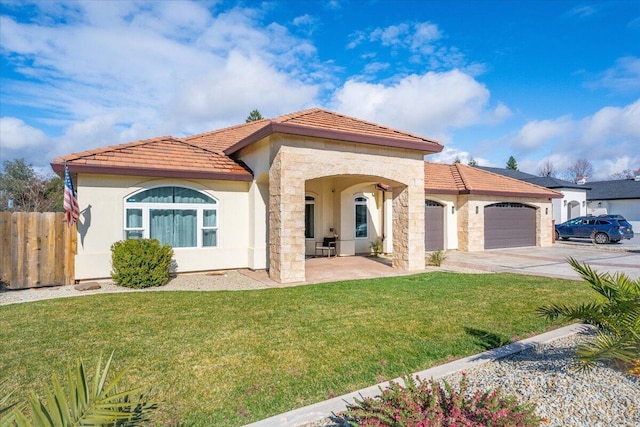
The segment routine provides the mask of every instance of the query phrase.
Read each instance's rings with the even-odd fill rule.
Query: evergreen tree
[[[506,165],[506,168],[510,170],[518,170],[517,162],[513,156],[510,156]]]
[[[246,123],[252,122],[255,121],[262,120],[263,118],[259,110],[255,109],[251,111],[246,119]]]
[[[471,158],[468,163],[469,166],[477,166],[477,161],[476,163],[475,159]]]
[[[461,163],[461,161],[459,157],[457,155],[454,161],[454,165],[456,163]]]

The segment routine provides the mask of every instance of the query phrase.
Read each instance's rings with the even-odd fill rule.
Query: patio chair
[[[336,244],[337,238],[335,237],[325,237],[322,242],[315,242],[315,256],[318,256],[319,251],[323,257],[326,251],[327,257],[331,257],[332,251],[334,256],[337,256],[336,248]]]

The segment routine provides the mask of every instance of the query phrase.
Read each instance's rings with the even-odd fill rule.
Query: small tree
[[[14,200],[12,210],[32,212],[62,211],[63,190],[64,186],[62,179],[57,176],[44,176],[36,173],[31,164],[27,164],[22,158],[11,161],[4,161],[2,171],[0,175],[0,210],[8,209],[8,199]]]
[[[469,166],[477,166],[477,161],[475,159],[471,158],[468,163]]]
[[[460,160],[459,156],[456,156],[455,160],[454,158],[454,164],[457,163],[461,163],[461,158]]]
[[[246,123],[252,122],[255,121],[262,120],[263,118],[259,110],[255,109],[251,111],[246,119]]]
[[[546,159],[542,164],[540,167],[538,171],[538,175],[542,177],[555,177],[557,173],[557,172],[552,162],[548,159]]]
[[[510,156],[507,162],[506,167],[507,169],[512,170],[518,170],[517,162],[513,156]]]

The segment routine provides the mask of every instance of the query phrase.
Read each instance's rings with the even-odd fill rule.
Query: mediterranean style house
[[[67,155],[54,160],[51,167],[61,175],[65,161],[75,181],[82,216],[77,227],[79,238],[75,262],[76,280],[110,277],[111,244],[122,239],[153,238],[173,246],[177,272],[243,268],[268,270],[271,278],[281,283],[305,281],[305,260],[325,238],[335,238],[337,256],[368,254],[374,242],[381,246],[383,252],[391,254],[394,267],[406,271],[421,271],[425,264],[425,250],[456,249],[471,251],[500,247],[552,245],[551,200],[562,196],[555,191],[466,166],[425,163],[424,156],[442,151],[443,145],[427,138],[322,109],[316,108],[181,138],[166,136]]]

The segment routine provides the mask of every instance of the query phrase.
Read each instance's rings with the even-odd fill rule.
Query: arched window
[[[312,196],[305,196],[305,239],[313,239],[314,237],[315,211],[315,198]]]
[[[364,197],[357,197],[354,199],[355,211],[355,238],[368,238],[368,218],[367,199]]]
[[[219,244],[217,239],[218,229],[218,202],[210,196],[195,190],[182,187],[169,186],[154,188],[142,191],[127,197],[124,204],[124,239],[154,238],[158,240],[163,244],[168,244],[175,248],[200,247],[215,247]]]

